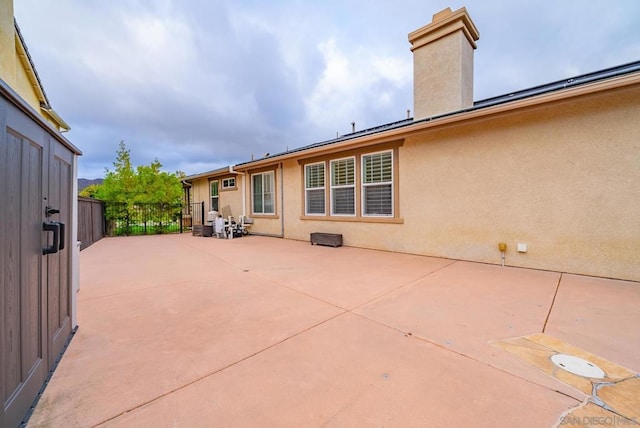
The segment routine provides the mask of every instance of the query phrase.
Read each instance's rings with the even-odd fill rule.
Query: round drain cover
[[[556,354],[551,357],[551,361],[557,366],[572,373],[583,377],[594,378],[605,378],[605,372],[598,366],[586,360],[572,355],[562,354]]]

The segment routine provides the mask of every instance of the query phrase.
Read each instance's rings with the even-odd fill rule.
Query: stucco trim
[[[462,31],[471,46],[476,49],[476,42],[479,38],[479,33],[475,25],[467,12],[466,8],[463,7],[452,13],[450,9],[446,9],[435,15],[434,14],[433,22],[419,29],[414,31],[408,35],[408,41],[412,44],[411,51],[444,37],[457,31]]]
[[[346,222],[367,223],[376,223],[399,224],[404,224],[404,219],[399,217],[395,218],[387,217],[377,217],[369,216],[365,217],[363,216],[359,217],[353,216],[334,216],[308,215],[300,215],[299,220],[312,221]]]
[[[230,177],[239,175],[241,174],[230,170],[231,169],[230,165],[225,167],[214,170],[188,176],[184,177],[182,181],[190,182],[195,180],[204,179],[214,179],[214,178],[230,176]]]
[[[439,127],[453,123],[468,121],[480,117],[495,115],[505,113],[509,113],[526,108],[542,105],[566,101],[575,98],[589,95],[601,92],[610,91],[623,88],[629,86],[640,84],[640,74],[637,74],[629,76],[625,76],[602,82],[597,82],[578,87],[569,88],[520,100],[474,110],[470,108],[469,111],[465,111],[426,121],[421,123],[417,123],[415,128],[403,130],[408,133],[419,131],[425,128]]]
[[[368,144],[366,145],[360,144],[356,147],[348,148],[343,147],[337,148],[333,146],[327,146],[323,152],[314,152],[312,157],[308,156],[301,157],[296,161],[301,165],[302,165],[336,159],[336,156],[341,157],[345,157],[354,156],[360,154],[364,151],[380,151],[396,149],[403,146],[405,141],[404,139],[394,139],[393,141],[375,144]]]

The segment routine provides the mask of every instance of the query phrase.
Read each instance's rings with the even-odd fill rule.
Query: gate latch
[[[60,212],[59,209],[55,209],[49,206],[46,206],[45,211],[45,215],[46,217],[50,217],[52,215],[57,214]]]

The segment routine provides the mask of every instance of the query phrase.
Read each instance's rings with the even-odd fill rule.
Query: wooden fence
[[[90,198],[78,197],[78,239],[81,243],[81,251],[104,237],[104,204],[102,201]]]

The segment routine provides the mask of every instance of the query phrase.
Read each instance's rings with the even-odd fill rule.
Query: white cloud
[[[350,132],[350,123],[356,120],[358,129],[377,125],[363,116],[363,112],[382,109],[392,106],[399,93],[411,83],[412,72],[408,58],[387,56],[381,56],[374,50],[363,47],[349,53],[340,49],[335,39],[330,39],[316,46],[324,58],[324,70],[315,87],[306,99],[307,114],[308,120],[315,126],[324,127],[332,123],[340,133]],[[402,119],[402,111],[398,109],[396,119]]]
[[[412,59],[406,34],[430,22],[433,14],[448,6],[458,8],[447,0],[392,2],[373,2],[362,0],[330,0],[319,2],[246,0],[241,3],[224,0],[119,0],[96,2],[78,0],[15,0],[15,13],[52,105],[73,128],[67,136],[84,151],[79,174],[91,178],[101,175],[105,166],[110,168],[119,140],[125,139],[136,162],[147,163],[157,156],[168,170],[182,169],[189,174],[250,159],[251,154],[271,153],[328,139],[350,132],[353,120],[358,130],[404,118],[412,103]],[[467,0],[464,4],[481,33],[475,57],[475,97],[481,99],[640,59],[640,3],[635,0],[592,0],[588,2],[568,0],[551,4],[519,1]]]

